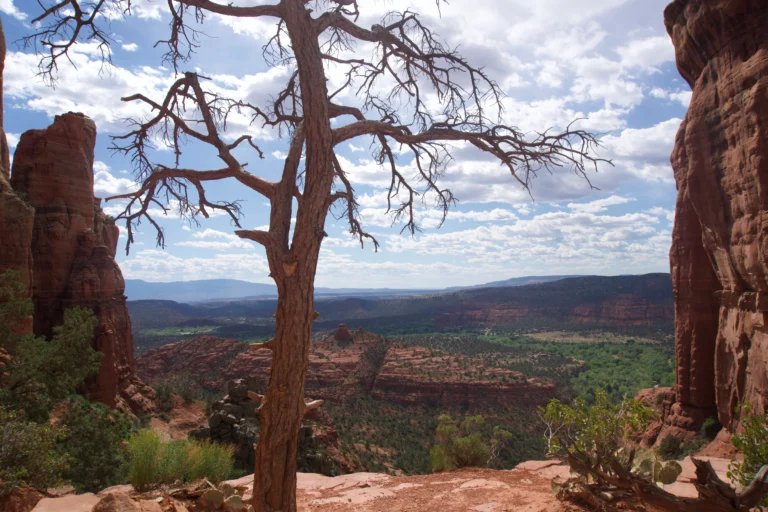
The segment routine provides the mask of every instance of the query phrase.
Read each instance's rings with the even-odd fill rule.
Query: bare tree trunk
[[[308,364],[312,324],[316,316],[314,305],[314,281],[333,179],[333,137],[329,118],[328,95],[320,48],[312,23],[312,19],[302,0],[287,0],[284,4],[286,25],[294,50],[299,73],[304,122],[295,132],[278,192],[273,199],[269,231],[275,238],[267,251],[271,271],[278,288],[278,303],[276,315],[276,335],[272,343],[273,356],[269,382],[261,409],[261,431],[256,453],[253,505],[258,512],[296,512],[296,472],[298,449],[298,432],[306,410],[304,388]],[[298,202],[295,231],[288,247],[292,203],[295,196],[296,176],[304,142],[305,148],[304,190]]]
[[[302,282],[287,276],[279,286],[279,295],[276,315],[277,327],[276,336],[272,342],[273,354],[270,378],[261,410],[261,431],[256,451],[254,498],[255,510],[266,512],[281,511],[296,511],[296,471],[298,447],[298,433],[305,410],[304,387],[308,363],[310,339],[314,312],[313,295],[314,273],[302,273]]]

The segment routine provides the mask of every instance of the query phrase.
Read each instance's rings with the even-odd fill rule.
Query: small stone
[[[204,505],[209,505],[218,506],[223,504],[225,499],[224,493],[216,489],[212,489],[205,492],[200,499],[202,500]]]
[[[225,496],[225,497],[229,497],[235,494],[235,489],[232,485],[227,483],[224,483],[219,486],[219,490],[223,492]]]
[[[232,495],[225,500],[224,505],[227,510],[234,511],[242,511],[245,507],[241,497],[237,495]]]
[[[237,423],[237,419],[234,415],[229,414],[222,417],[221,416],[221,421],[230,425],[233,425]]]
[[[221,415],[217,412],[214,412],[209,418],[209,425],[211,428],[215,428],[219,426],[222,421],[222,419]]]

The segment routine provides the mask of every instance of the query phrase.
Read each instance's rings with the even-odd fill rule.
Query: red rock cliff
[[[676,401],[666,422],[666,432],[684,435],[682,431],[696,429],[704,418],[715,413],[729,430],[737,429],[736,405],[748,400],[762,413],[768,404],[768,250],[768,36],[768,4],[763,0],[676,0],[665,10],[665,24],[675,46],[678,69],[694,91],[690,107],[678,133],[672,159],[678,194],[670,260],[675,295],[677,363]]]
[[[92,398],[112,406],[137,411],[151,409],[152,391],[134,375],[133,342],[121,271],[114,259],[119,232],[113,220],[104,214],[93,194],[93,165],[96,128],[92,120],[81,114],[69,113],[55,118],[54,123],[46,130],[32,130],[23,134],[15,153],[11,183],[16,191],[21,191],[35,210],[33,235],[31,245],[34,264],[32,291],[35,306],[34,333],[50,337],[54,325],[61,323],[65,308],[79,306],[91,308],[99,319],[93,346],[104,354],[100,371],[91,386]]]
[[[10,163],[9,152],[6,138],[3,128],[2,89],[3,85],[2,80],[6,50],[5,40],[2,28],[2,20],[0,20],[0,274],[8,270],[13,270],[19,272],[22,282],[29,293],[31,291],[32,273],[32,266],[31,243],[34,214],[34,210],[15,194],[9,182]]]

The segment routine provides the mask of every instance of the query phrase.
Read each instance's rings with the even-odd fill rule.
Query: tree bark
[[[282,511],[296,511],[296,469],[298,450],[298,433],[305,410],[304,387],[308,362],[310,338],[314,313],[313,290],[314,272],[302,272],[303,279],[287,277],[278,285],[279,291],[278,305],[276,314],[277,332],[272,344],[273,355],[270,378],[260,412],[261,422],[261,431],[256,450],[254,497],[254,509],[265,512]]]
[[[320,47],[312,26],[311,10],[306,9],[302,0],[283,0],[284,20],[294,51],[299,74],[304,122],[295,132],[281,181],[273,198],[269,232],[272,238],[266,248],[271,272],[278,289],[278,302],[276,314],[276,336],[271,343],[273,354],[270,377],[260,411],[261,431],[256,451],[253,506],[259,512],[296,512],[296,474],[299,429],[305,412],[304,387],[308,364],[312,324],[316,316],[314,305],[314,281],[333,179],[333,135],[330,124],[327,89]],[[305,147],[304,189],[298,199],[295,230],[289,246],[290,224],[297,172],[302,151],[302,141]]]

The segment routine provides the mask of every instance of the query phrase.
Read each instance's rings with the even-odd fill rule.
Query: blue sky
[[[666,0],[453,0],[438,15],[433,2],[382,0],[361,2],[361,26],[376,24],[388,10],[412,7],[449,43],[474,63],[483,66],[505,91],[505,121],[527,131],[562,128],[575,118],[586,117],[579,126],[602,134],[601,155],[614,160],[615,167],[603,166],[590,177],[597,190],[565,169],[541,176],[532,184],[533,201],[498,164],[461,146],[442,181],[460,201],[439,230],[439,214],[425,205],[418,210],[423,232],[411,238],[385,213],[385,189],[390,176],[371,159],[368,140],[358,139],[340,148],[339,156],[358,193],[365,225],[383,244],[378,254],[351,239],[346,225],[329,216],[317,279],[317,286],[422,288],[473,284],[525,275],[572,274],[617,274],[667,272],[676,187],[669,162],[675,134],[690,100],[690,90],[675,70],[673,49],[661,22]],[[40,12],[36,1],[0,0],[0,8],[9,48],[5,77],[5,127],[12,150],[23,131],[49,125],[54,115],[69,111],[83,111],[96,121],[99,131],[96,148],[95,189],[102,198],[135,188],[130,161],[109,151],[110,136],[128,131],[124,118],[146,114],[140,105],[121,103],[118,98],[139,92],[160,100],[175,76],[162,65],[162,53],[153,43],[168,36],[166,0],[135,0],[132,17],[112,19],[113,66],[103,69],[93,46],[81,45],[71,57],[77,67],[61,65],[55,90],[37,78],[36,56],[19,50],[12,42],[33,30],[28,22]],[[144,223],[128,256],[121,250],[117,258],[126,277],[157,281],[227,278],[269,283],[266,259],[260,246],[235,237],[228,218],[217,216],[190,227],[172,215],[161,219],[168,245],[165,250],[155,247],[155,233]],[[268,22],[210,16],[203,25],[202,47],[184,69],[197,70],[212,78],[211,86],[252,103],[263,103],[282,88],[290,71],[265,65],[260,49],[274,29]],[[270,180],[279,177],[287,142],[276,133],[249,125],[245,118],[231,121],[227,134],[232,140],[246,131],[257,137],[266,158],[242,153],[251,170]],[[243,199],[245,229],[269,223],[265,199],[235,183],[223,182],[210,187],[210,199]],[[203,169],[221,167],[210,149],[189,145],[184,162]],[[117,215],[122,205],[109,202],[106,211]],[[157,160],[167,162],[171,152],[158,151]],[[337,70],[328,70],[331,82],[341,79]],[[238,0],[239,5],[263,3],[259,0]],[[354,104],[354,96],[340,99]]]

